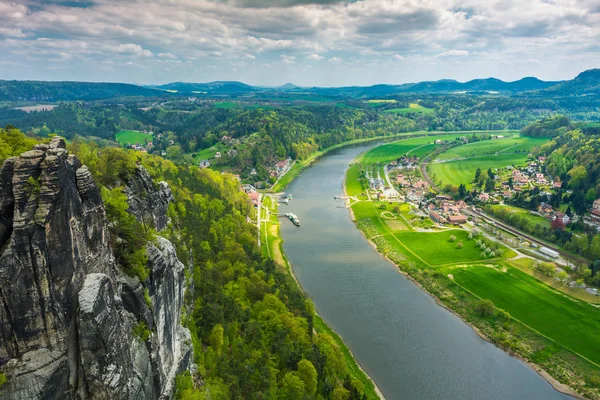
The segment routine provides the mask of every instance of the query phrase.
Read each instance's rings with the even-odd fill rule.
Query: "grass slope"
[[[430,114],[434,112],[434,110],[429,108],[424,107],[416,103],[412,103],[408,106],[410,107],[401,108],[397,108],[389,109],[382,112],[384,113],[399,114],[422,113],[426,114]]]
[[[482,266],[473,266],[465,268],[452,268],[451,272],[456,282],[482,298],[492,300],[496,306],[505,310],[517,319],[544,335],[558,342],[568,349],[578,353],[596,363],[600,363],[600,309],[586,303],[575,300],[551,288],[527,274],[513,267],[506,267],[506,273],[501,270]]]
[[[115,137],[117,141],[121,146],[129,144],[129,145],[136,144],[145,144],[153,140],[153,136],[149,134],[144,134],[143,132],[132,130],[123,130],[117,133]]]

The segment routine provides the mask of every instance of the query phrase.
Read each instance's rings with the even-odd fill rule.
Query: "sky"
[[[468,80],[493,76],[507,81],[533,75],[546,80],[571,79],[583,70],[600,67],[600,0],[194,0],[0,0],[0,79],[104,81],[144,84],[161,84],[174,81],[197,82],[236,80],[255,85],[277,86],[288,82],[304,86],[336,86],[390,84],[442,79]]]

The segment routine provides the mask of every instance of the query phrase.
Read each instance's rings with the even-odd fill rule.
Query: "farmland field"
[[[443,185],[450,184],[457,186],[463,183],[469,187],[474,178],[477,168],[482,168],[482,170],[489,168],[493,169],[506,167],[512,165],[518,166],[526,163],[527,157],[527,153],[513,154],[506,154],[500,153],[498,156],[492,155],[478,157],[467,159],[434,164],[430,164],[431,171],[434,175],[436,180],[441,180]]]
[[[464,230],[448,230],[441,232],[406,232],[396,233],[395,236],[405,245],[425,261],[432,265],[438,265],[461,262],[465,262],[482,261],[481,250],[476,244],[475,239],[468,240],[468,232]],[[457,248],[457,242],[462,241],[464,246],[461,250]],[[456,242],[449,241],[452,235],[456,237]],[[514,255],[507,252],[507,256]]]
[[[447,267],[443,269],[452,274],[455,281],[478,296],[493,301],[496,307],[504,309],[514,317],[546,336],[558,342],[570,350],[578,353],[596,363],[600,363],[600,309],[581,301],[577,301],[551,288],[525,273],[513,267],[508,267],[504,270],[481,266],[469,267]]]
[[[520,208],[507,205],[489,205],[492,211],[493,215],[497,215],[498,212],[505,212],[510,215],[517,215],[521,218],[526,220],[533,226],[540,223],[540,227],[550,229],[550,221],[542,216],[530,214],[527,210]]]
[[[410,155],[421,156],[436,146],[432,143],[436,140],[454,140],[463,135],[459,134],[451,134],[443,135],[434,135],[407,139],[379,146],[372,149],[363,155],[360,161],[363,164],[367,164],[386,163],[410,152]]]
[[[117,142],[121,145],[134,144],[144,144],[149,142],[153,140],[153,136],[149,134],[146,134],[142,132],[133,130],[123,130],[116,134],[116,138]]]
[[[464,158],[485,155],[508,153],[520,153],[518,152],[529,153],[531,149],[548,141],[546,138],[532,138],[515,135],[502,139],[495,139],[476,142],[471,143],[453,148],[448,151],[443,153],[437,157],[441,160],[451,160],[457,158]],[[506,133],[506,136],[511,135]]]
[[[434,112],[434,110],[429,108],[424,107],[416,103],[412,103],[408,106],[410,107],[401,108],[397,108],[389,109],[382,112],[387,113],[400,114],[417,113],[424,113],[428,114]]]

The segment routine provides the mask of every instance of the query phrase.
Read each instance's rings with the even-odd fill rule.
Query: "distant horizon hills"
[[[285,93],[310,94],[343,98],[364,98],[416,93],[431,94],[496,94],[511,95],[528,94],[535,97],[540,96],[544,97],[593,95],[600,94],[600,69],[591,69],[582,72],[572,80],[554,81],[544,81],[534,77],[525,77],[515,81],[508,82],[492,77],[461,82],[451,79],[399,84],[378,84],[369,86],[313,87],[298,86],[290,82],[280,86],[255,86],[237,81],[216,81],[203,83],[185,82],[174,82],[162,85],[139,85],[124,83],[96,82],[0,80],[0,101],[49,101],[96,100],[128,96],[157,97],[173,95],[205,95],[226,96],[245,95],[274,92]]]

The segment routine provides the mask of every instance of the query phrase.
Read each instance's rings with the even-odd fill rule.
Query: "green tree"
[[[304,396],[306,392],[304,383],[302,379],[297,375],[293,372],[287,372],[283,378],[281,382],[281,387],[279,393],[278,398],[284,400],[301,400]]]
[[[479,182],[479,179],[482,173],[481,168],[477,168],[476,172],[475,173],[475,177],[474,181],[477,182]]]
[[[316,391],[317,385],[317,372],[313,364],[309,360],[303,359],[298,364],[297,373],[299,377],[304,383],[304,387],[308,395],[314,395]]]
[[[224,330],[222,324],[216,324],[212,330],[208,340],[210,345],[215,351],[218,354],[220,354],[222,350],[224,339]]]
[[[479,301],[475,307],[475,311],[480,315],[483,317],[486,317],[491,316],[495,314],[495,308],[494,304],[491,300],[487,299],[486,299]]]

